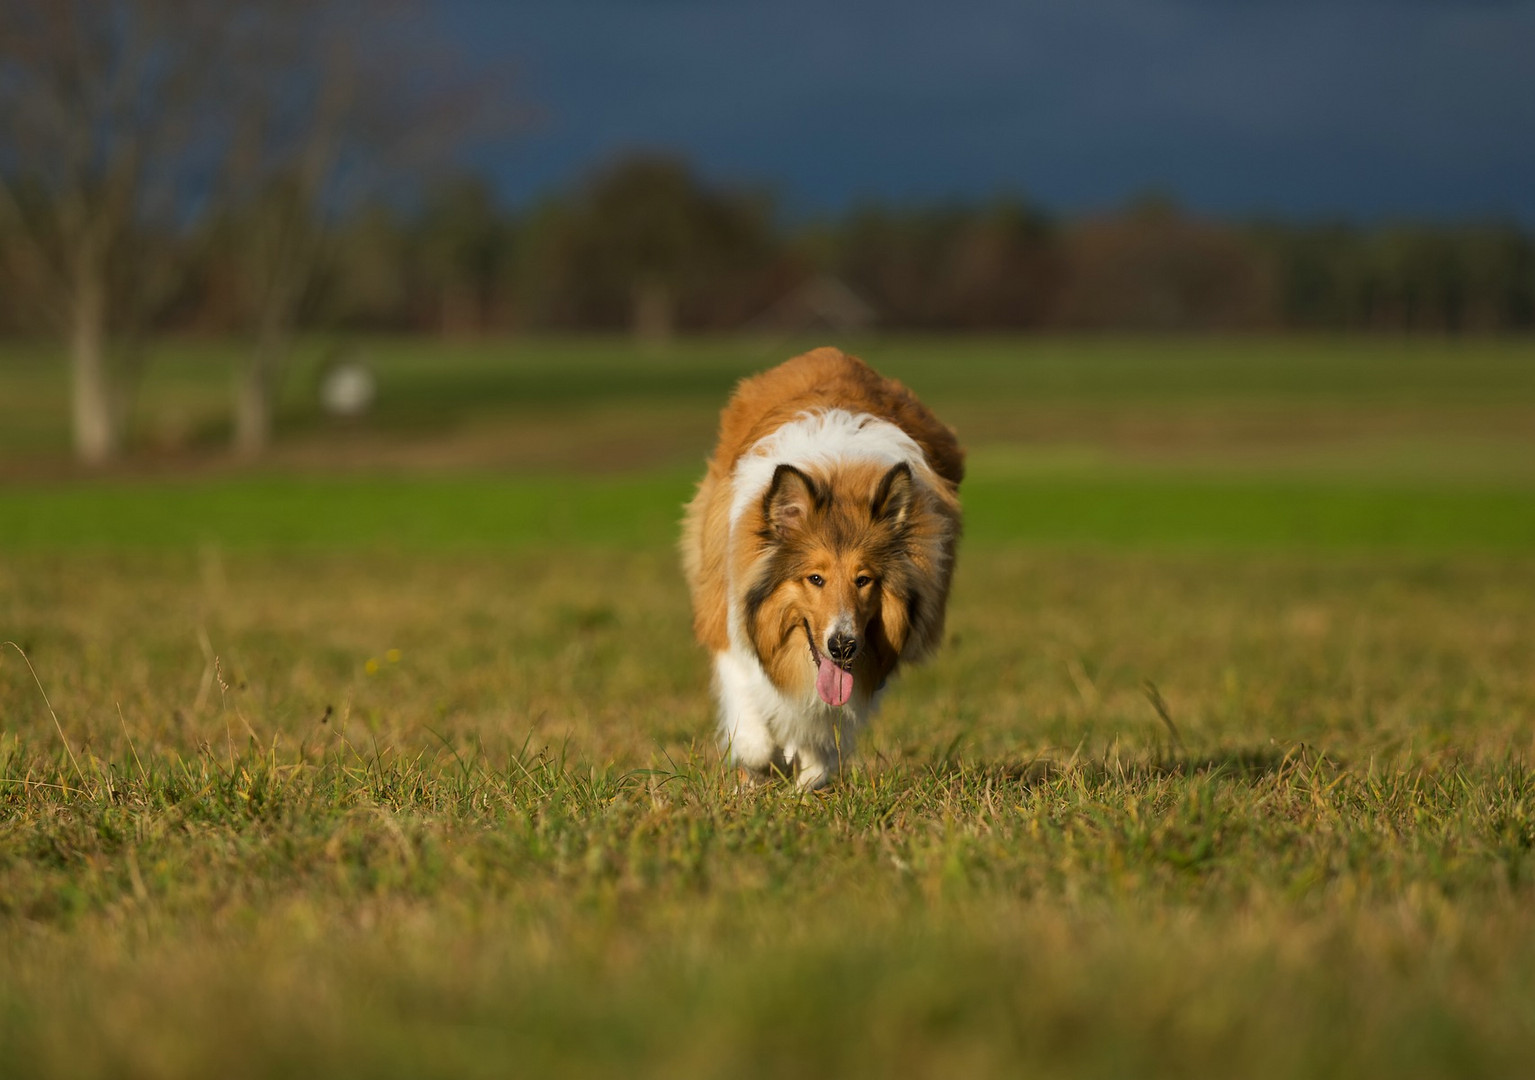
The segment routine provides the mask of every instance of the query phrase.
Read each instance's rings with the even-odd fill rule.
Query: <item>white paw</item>
[[[800,790],[811,791],[818,790],[828,785],[835,777],[836,771],[831,764],[812,752],[800,750],[790,760],[794,767],[793,772],[796,785]]]

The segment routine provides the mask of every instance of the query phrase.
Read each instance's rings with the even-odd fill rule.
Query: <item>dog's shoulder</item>
[[[932,470],[956,492],[964,476],[964,453],[953,431],[936,418],[909,389],[898,381],[884,377],[860,359],[833,347],[820,347],[793,358],[769,370],[741,381],[722,415],[719,441],[713,466],[721,473],[729,473],[736,461],[755,444],[805,412],[836,409],[869,414],[894,423],[919,444]]]

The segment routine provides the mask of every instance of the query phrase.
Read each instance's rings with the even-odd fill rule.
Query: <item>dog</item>
[[[941,641],[961,524],[958,491],[964,475],[964,453],[956,438],[906,387],[834,348],[819,348],[741,382],[723,412],[717,446],[683,520],[681,554],[692,602],[696,638],[713,656],[713,680],[723,752],[749,782],[791,776],[801,789],[819,789],[836,778],[896,668],[929,656]]]

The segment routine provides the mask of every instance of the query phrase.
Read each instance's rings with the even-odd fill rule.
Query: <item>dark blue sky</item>
[[[544,114],[536,127],[484,156],[514,202],[579,177],[626,148],[680,150],[712,177],[768,184],[801,214],[870,199],[899,202],[1020,192],[1062,212],[1105,207],[1155,187],[1202,211],[1235,215],[1465,218],[1511,216],[1535,222],[1535,2],[1477,0],[970,0],[858,2],[809,0],[445,0],[449,28],[477,60],[510,65],[526,99]]]

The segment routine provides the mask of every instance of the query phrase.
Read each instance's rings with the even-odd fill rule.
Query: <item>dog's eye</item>
[[[823,587],[825,583],[824,578],[818,574],[811,574],[807,579],[810,584],[818,588]]]
[[[857,588],[861,589],[872,583],[872,578],[867,575],[860,575],[855,578],[854,584]]]

